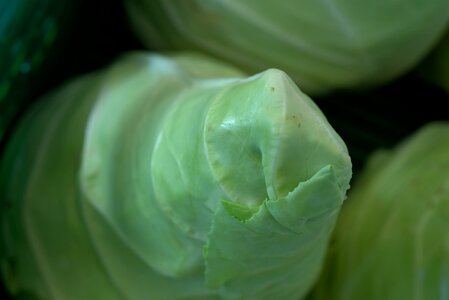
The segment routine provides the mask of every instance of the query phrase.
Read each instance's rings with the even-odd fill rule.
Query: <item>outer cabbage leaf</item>
[[[312,299],[385,299],[389,300],[408,299],[420,300],[429,299],[447,299],[449,295],[449,237],[447,229],[449,222],[449,124],[441,122],[427,125],[405,141],[394,150],[376,152],[362,176],[355,183],[338,221],[325,270]]]

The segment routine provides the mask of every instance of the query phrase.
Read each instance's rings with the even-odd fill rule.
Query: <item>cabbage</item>
[[[228,61],[252,73],[275,67],[286,71],[299,85],[303,91],[309,94],[321,94],[335,89],[362,88],[376,86],[398,77],[415,66],[434,45],[449,21],[449,0],[364,0],[285,0],[281,1],[259,0],[234,1],[194,0],[173,1],[167,0],[126,0],[126,4],[131,24],[137,35],[147,46],[165,50],[176,49],[200,50]]]
[[[449,122],[436,122],[424,127],[392,151],[378,151],[371,159],[367,168],[354,184],[338,221],[326,269],[312,299],[341,300],[376,299],[394,300],[409,299],[420,300],[449,298],[449,237],[448,233],[449,215]]]
[[[0,165],[1,221],[1,271],[7,287],[14,296],[33,295],[43,300],[192,299],[298,299],[307,292],[318,276],[330,236],[351,177],[351,163],[345,145],[316,106],[282,71],[271,69],[248,78],[239,71],[213,60],[190,54],[167,57],[154,54],[133,53],[124,57],[107,69],[76,79],[45,97],[25,117],[7,147]]]

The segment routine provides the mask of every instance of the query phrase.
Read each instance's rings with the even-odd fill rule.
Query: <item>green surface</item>
[[[297,82],[303,91],[313,96],[343,89],[351,90],[379,86],[399,77],[415,66],[433,47],[449,22],[449,2],[445,0],[363,0],[286,0],[282,1],[260,0],[238,1],[197,0],[179,1],[167,0],[126,0],[131,25],[137,36],[149,47],[164,50],[176,49],[202,51],[230,62],[252,74],[271,67],[282,69]]]
[[[322,278],[316,289],[316,296],[310,299],[343,300],[370,299],[402,300],[449,299],[449,235],[447,230],[449,222],[449,122],[436,122],[425,126],[393,150],[377,152],[370,160],[366,169],[353,185],[338,221],[333,242],[330,248],[327,266],[322,274]]]

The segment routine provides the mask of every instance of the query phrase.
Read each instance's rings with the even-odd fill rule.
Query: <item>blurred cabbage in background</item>
[[[130,49],[142,48],[139,42],[130,34],[125,25],[125,18],[121,0],[97,0],[93,2],[88,0],[0,0],[0,153],[7,136],[32,102],[44,93],[60,84],[71,77],[109,64],[111,60],[119,54]]]
[[[161,50],[181,49],[203,51],[230,62],[251,73],[274,67],[284,70],[294,79],[305,92],[311,95],[321,94],[338,89],[351,89],[378,86],[401,76],[417,64],[437,42],[449,21],[449,0],[364,0],[286,0],[282,1],[260,0],[241,1],[193,0],[178,1],[174,0],[125,0],[132,27],[137,35],[147,46]]]
[[[77,5],[75,1],[33,0],[19,0],[15,1],[5,0],[0,0],[0,141],[6,129],[17,115],[30,101],[28,97],[43,84],[44,79],[49,73],[49,66],[53,66],[52,57],[58,54],[58,50],[63,42],[61,35],[67,32],[73,21],[70,12],[77,9]]]
[[[355,181],[340,215],[330,248],[327,264],[312,299],[340,300],[377,299],[395,300],[410,299],[420,300],[449,298],[449,234],[447,229],[449,224],[449,121],[428,124],[408,138],[393,150],[384,150],[374,153],[365,169]]]

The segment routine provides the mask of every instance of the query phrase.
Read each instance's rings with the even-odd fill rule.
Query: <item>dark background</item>
[[[443,91],[420,79],[413,71],[384,87],[362,92],[339,92],[329,96],[314,99],[337,131],[347,143],[354,165],[356,177],[367,157],[373,150],[381,147],[389,148],[424,124],[434,120],[449,120],[449,96]],[[104,67],[126,51],[146,49],[129,30],[121,0],[99,0],[93,1],[79,0],[70,13],[70,22],[60,32],[57,43],[52,51],[52,59],[47,61],[42,67],[42,76],[26,100],[27,106],[45,92],[76,76]],[[6,137],[0,145],[0,151],[17,122],[26,110],[24,107],[18,114],[7,132]]]

